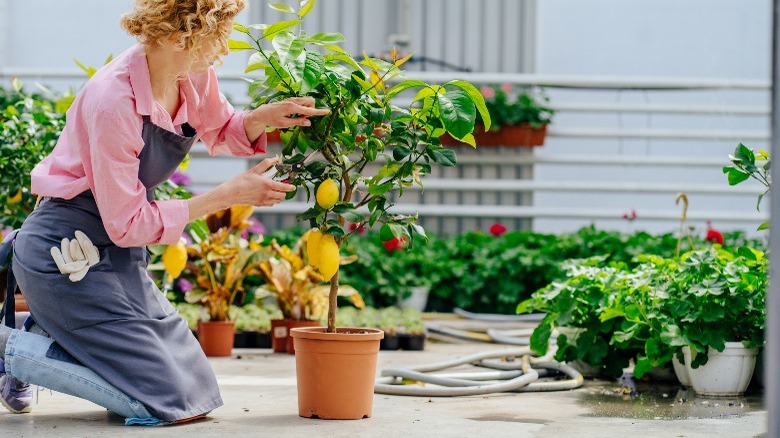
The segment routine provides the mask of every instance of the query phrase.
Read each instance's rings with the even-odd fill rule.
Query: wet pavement
[[[760,392],[753,391],[747,397],[727,399],[701,399],[674,386],[639,382],[635,385],[638,393],[633,397],[622,388],[619,382],[587,381],[583,388],[570,391],[535,393],[512,393],[450,398],[410,397],[375,395],[372,419],[337,421],[305,419],[298,416],[294,356],[272,353],[268,350],[234,350],[233,357],[210,359],[218,378],[225,404],[203,420],[183,425],[159,428],[124,427],[120,418],[89,402],[43,389],[31,414],[17,415],[0,412],[0,437],[165,437],[176,436],[199,437],[404,437],[595,437],[761,437],[766,428],[766,411],[762,408]],[[379,353],[378,369],[437,362],[479,352],[501,350],[510,347],[488,344],[444,344],[428,343],[424,352],[391,351]]]

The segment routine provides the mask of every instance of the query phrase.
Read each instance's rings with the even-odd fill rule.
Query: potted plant
[[[475,146],[472,132],[478,107],[489,129],[490,120],[480,91],[467,82],[456,80],[440,86],[431,86],[419,80],[403,79],[400,67],[410,58],[397,59],[394,49],[389,62],[366,56],[359,63],[338,45],[344,38],[340,33],[306,34],[301,23],[315,5],[315,0],[300,0],[297,9],[288,4],[272,4],[272,8],[291,14],[292,19],[268,25],[233,26],[250,41],[231,41],[232,50],[252,50],[247,71],[262,70],[263,75],[251,82],[250,93],[255,105],[295,96],[312,96],[320,107],[330,107],[330,114],[311,119],[311,126],[292,128],[281,133],[284,165],[300,164],[301,170],[285,177],[310,197],[310,184],[314,189],[317,203],[297,217],[315,229],[308,238],[309,255],[316,253],[315,265],[325,281],[330,281],[327,328],[294,328],[298,385],[299,416],[334,419],[356,419],[371,416],[376,359],[382,332],[376,329],[336,328],[336,308],[339,285],[339,253],[344,242],[356,231],[347,229],[347,221],[370,227],[381,223],[380,237],[385,241],[404,237],[412,244],[415,236],[424,237],[424,230],[414,223],[416,216],[392,214],[390,192],[421,183],[421,177],[430,172],[432,164],[455,165],[455,153],[441,146],[439,138],[446,132]],[[392,98],[406,90],[418,90],[410,107],[402,108],[392,104]],[[372,163],[378,160],[383,163],[375,172]]]
[[[268,284],[258,288],[257,297],[261,299],[268,295],[275,298],[281,312],[281,318],[271,320],[273,352],[287,352],[294,355],[294,344],[288,332],[294,327],[319,326],[321,318],[326,313],[329,290],[328,286],[319,286],[323,279],[320,273],[310,264],[305,262],[311,258],[305,253],[309,235],[307,232],[292,249],[285,245],[280,245],[273,239],[270,245],[273,252],[271,256],[260,264],[260,271]],[[358,291],[350,286],[340,286],[338,292],[340,296],[348,297],[356,307],[365,307]],[[355,257],[345,257],[340,259],[340,263],[351,263]]]
[[[549,99],[541,88],[521,87],[517,92],[511,84],[503,84],[502,86],[492,85],[481,88],[492,123],[490,131],[482,132],[479,128],[475,135],[476,143],[480,146],[540,146],[544,144],[547,130],[555,111],[549,105]],[[446,143],[453,144],[459,143],[454,139],[448,138]],[[481,116],[477,115],[477,125],[482,124]]]
[[[380,329],[384,332],[384,336],[380,343],[380,350],[388,350],[393,351],[401,348],[400,339],[400,326],[403,324],[402,319],[402,312],[397,308],[392,306],[379,310],[379,320],[375,327]]]
[[[235,324],[236,329],[234,347],[237,348],[271,348],[271,337],[270,333],[271,325],[271,319],[280,316],[278,311],[272,312],[253,303],[250,303],[240,307],[235,306],[234,312],[236,313]]]
[[[420,311],[414,308],[407,308],[402,311],[401,319],[402,323],[401,333],[399,337],[400,346],[403,350],[416,351],[420,351],[424,350],[426,334],[424,325]]]
[[[235,323],[231,314],[231,304],[243,303],[247,292],[244,286],[244,280],[251,275],[260,275],[260,262],[268,258],[268,250],[263,248],[256,242],[250,242],[240,237],[240,232],[249,226],[248,220],[254,209],[250,206],[237,205],[230,208],[213,213],[198,221],[193,222],[190,226],[193,244],[187,245],[182,241],[175,245],[168,245],[162,254],[161,260],[166,276],[165,284],[170,285],[172,281],[180,276],[187,278],[192,285],[192,289],[185,291],[184,298],[188,303],[198,303],[204,307],[206,319],[198,320],[198,339],[207,356],[230,356],[234,341]]]

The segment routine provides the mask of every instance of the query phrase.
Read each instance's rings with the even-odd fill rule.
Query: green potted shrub
[[[300,416],[334,419],[357,419],[371,416],[376,359],[382,332],[374,329],[336,328],[336,308],[339,285],[339,250],[355,231],[345,227],[348,221],[368,228],[381,223],[380,236],[383,241],[405,238],[411,246],[415,237],[425,237],[424,230],[415,223],[416,216],[393,214],[390,194],[420,182],[435,164],[453,166],[456,161],[454,152],[443,147],[439,139],[445,132],[474,146],[473,129],[478,108],[488,129],[490,118],[479,90],[465,81],[455,80],[439,86],[432,86],[418,80],[404,79],[401,67],[409,58],[398,59],[393,49],[390,62],[366,56],[359,62],[338,45],[344,39],[340,33],[307,34],[302,21],[316,4],[314,0],[300,0],[296,7],[286,4],[271,4],[272,8],[290,14],[291,19],[267,25],[233,26],[245,40],[229,42],[232,50],[252,50],[246,72],[261,71],[261,75],[251,81],[250,94],[255,105],[296,96],[314,97],[317,107],[330,107],[330,114],[310,119],[311,126],[292,128],[281,133],[284,178],[311,197],[313,187],[317,203],[297,217],[315,229],[308,239],[309,255],[316,254],[316,265],[323,278],[330,283],[327,328],[294,328],[297,369]],[[394,104],[393,98],[406,90],[416,92],[409,107],[402,108]],[[377,161],[382,163],[377,169],[370,165]]]
[[[380,350],[397,350],[401,348],[399,332],[402,324],[402,312],[396,307],[393,306],[384,308],[379,311],[379,320],[377,326],[380,329],[384,332],[384,337],[380,342]]]
[[[420,351],[424,350],[425,340],[426,336],[424,323],[420,311],[414,308],[407,308],[403,310],[401,315],[402,325],[400,329],[401,332],[399,338],[400,348],[404,350],[415,351]]]

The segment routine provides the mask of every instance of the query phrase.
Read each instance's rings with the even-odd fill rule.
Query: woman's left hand
[[[315,108],[315,102],[314,98],[308,97],[293,97],[280,101],[262,105],[248,114],[245,118],[244,125],[249,140],[253,141],[265,131],[266,127],[279,128],[283,129],[295,126],[310,126],[311,122],[308,117],[325,115],[330,113],[330,110],[326,108]]]

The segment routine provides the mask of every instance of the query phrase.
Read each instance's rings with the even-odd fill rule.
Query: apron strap
[[[11,328],[16,328],[15,311],[15,296],[14,296],[17,285],[13,271],[10,264],[7,273],[8,276],[6,288],[6,295],[3,307],[3,316],[5,325]]]
[[[15,329],[15,299],[14,294],[17,287],[17,283],[11,265],[12,261],[14,240],[19,230],[14,230],[6,236],[0,247],[0,270],[6,270],[7,277],[6,292],[6,296],[3,305],[2,314],[0,314],[0,318],[4,318],[5,325]]]

